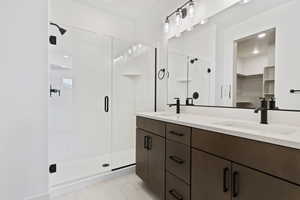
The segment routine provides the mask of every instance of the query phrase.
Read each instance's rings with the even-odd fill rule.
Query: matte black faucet
[[[261,124],[268,124],[268,102],[265,98],[261,98],[261,107],[257,108],[256,108],[254,112],[257,113],[260,111],[261,111]]]
[[[170,104],[169,107],[176,106],[176,113],[179,114],[180,114],[180,98],[173,98],[176,100],[176,104]]]

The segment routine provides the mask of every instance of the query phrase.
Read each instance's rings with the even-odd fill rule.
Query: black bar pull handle
[[[223,171],[223,192],[226,193],[229,191],[229,177],[228,179],[229,173],[230,171],[228,167],[226,168],[224,168]]]
[[[176,156],[169,156],[170,159],[176,163],[181,164],[185,163],[183,162],[185,161],[180,158]]]
[[[104,108],[105,112],[109,112],[109,97],[107,96],[105,96],[104,103]]]
[[[300,93],[300,90],[292,89],[291,88],[290,93],[295,94],[296,93]]]
[[[173,196],[175,199],[179,200],[183,200],[184,199],[183,196],[182,196],[179,194],[178,193],[176,190],[173,189],[169,191],[169,194]]]
[[[183,133],[179,133],[174,131],[170,131],[170,134],[180,137],[183,137],[185,135]]]
[[[151,150],[152,148],[152,137],[148,136],[147,147],[148,150]]]
[[[238,197],[239,193],[239,174],[238,172],[234,172],[233,175],[233,196],[234,198]]]
[[[144,136],[144,149],[148,149],[148,136]]]

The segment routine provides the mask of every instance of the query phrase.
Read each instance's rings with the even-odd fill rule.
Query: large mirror
[[[262,1],[254,0],[247,4],[238,4],[210,18],[207,23],[197,25],[191,30],[178,35],[168,40],[168,104],[174,103],[174,98],[180,97],[182,104],[206,106],[221,106],[253,109],[260,106],[262,100],[268,100],[270,109],[283,110],[300,110],[300,59],[298,55],[300,51],[300,28],[294,24],[295,19],[299,19],[300,2],[295,0],[266,0]]]

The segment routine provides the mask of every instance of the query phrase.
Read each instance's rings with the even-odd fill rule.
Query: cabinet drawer
[[[264,172],[281,178],[289,181],[295,183],[300,184],[300,150],[289,148],[267,143],[252,140],[208,131],[197,129],[192,129],[192,147],[217,155],[224,158],[235,162]]]
[[[179,178],[183,180],[187,183],[189,184],[190,182],[190,148],[183,144],[178,143],[166,140],[166,167],[167,171],[168,171],[175,175]]]
[[[166,200],[190,200],[190,190],[189,185],[188,185],[184,182],[176,177],[167,172],[166,175]]]
[[[166,129],[166,135],[167,139],[168,139],[181,143],[188,145],[190,145],[191,129],[191,128],[183,126],[172,124],[167,124]]]
[[[142,117],[137,117],[136,124],[137,128],[139,128],[150,132],[160,136],[165,137],[165,123],[160,121],[149,119]]]

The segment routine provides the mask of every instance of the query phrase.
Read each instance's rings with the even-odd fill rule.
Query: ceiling
[[[241,58],[246,58],[261,55],[268,54],[270,47],[275,45],[275,41],[276,33],[275,29],[270,29],[272,30],[267,30],[263,32],[250,36],[246,38],[243,38],[237,41],[238,47],[238,56]],[[258,38],[258,34],[259,35],[263,33],[267,34],[266,35],[266,36],[262,38]],[[257,54],[253,54],[254,50],[256,50],[260,53]]]
[[[123,17],[134,21],[143,25],[152,25],[150,26],[160,30],[165,17],[181,5],[188,0],[74,0],[74,1],[82,3],[117,16]],[[229,26],[237,23],[273,7],[275,7],[281,4],[286,3],[293,0],[252,0],[249,4],[243,5],[239,4],[224,11],[215,16],[212,20],[214,24],[215,23],[221,26]],[[202,0],[195,0],[196,4]]]
[[[160,18],[161,14],[165,15],[170,12],[186,0],[73,0],[75,1],[90,5],[91,6],[108,12],[118,16],[125,17],[132,20],[138,20],[142,18],[145,19],[151,19],[150,17],[156,16]]]

